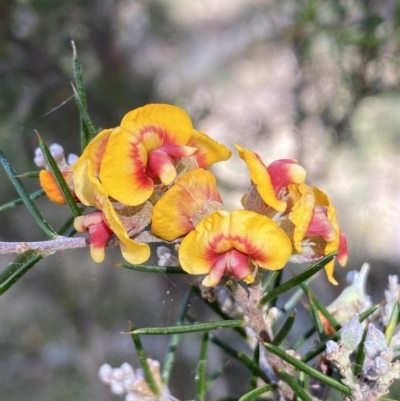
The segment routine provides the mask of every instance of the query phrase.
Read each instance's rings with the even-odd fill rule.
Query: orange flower
[[[86,216],[80,216],[75,219],[74,225],[77,231],[82,232],[89,231],[91,252],[93,260],[100,263],[104,260],[104,249],[109,238],[114,234],[118,237],[120,244],[121,252],[125,260],[133,264],[139,264],[145,262],[150,256],[150,250],[148,244],[137,243],[129,237],[126,230],[123,225],[99,180],[95,177],[93,167],[91,161],[87,159],[80,163],[74,171],[73,180],[76,194],[82,203],[88,206],[92,206],[100,210]]]
[[[170,185],[177,176],[176,166],[180,159],[193,156],[199,151],[200,163],[204,166],[229,157],[230,153],[225,147],[210,139],[206,140],[206,134],[196,133],[189,117],[183,110],[175,106],[160,104],[151,104],[129,112],[122,120],[120,129],[115,130],[110,137],[100,169],[100,175],[101,181],[109,195],[123,204],[135,206],[144,202],[150,198],[157,184]],[[210,158],[205,156],[208,151]],[[193,141],[189,144],[191,137]]]
[[[179,249],[179,258],[182,268],[190,274],[208,274],[202,283],[206,286],[214,286],[218,284],[224,274],[237,277],[251,283],[254,279],[253,274],[256,267],[271,270],[277,270],[283,268],[289,259],[291,252],[291,243],[285,233],[279,228],[277,223],[266,217],[250,211],[236,210],[231,213],[224,211],[218,211],[201,220],[194,230],[185,237]]]

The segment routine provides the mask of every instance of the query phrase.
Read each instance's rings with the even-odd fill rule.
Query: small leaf
[[[321,320],[318,314],[318,311],[313,301],[313,299],[311,293],[309,293],[310,303],[310,314],[319,337],[320,341],[324,341],[326,338],[326,334],[325,334]]]
[[[325,306],[312,291],[312,290],[308,289],[306,286],[302,285],[302,288],[304,292],[309,294],[310,300],[315,306],[322,314],[327,320],[332,327],[337,331],[341,329],[341,326],[334,317],[328,310]]]
[[[197,366],[197,370],[195,379],[196,385],[196,401],[205,401],[206,385],[206,369],[207,355],[209,340],[209,334],[207,331],[203,336],[202,340],[199,360]]]
[[[75,200],[61,172],[57,164],[47,146],[42,139],[38,133],[36,132],[39,142],[39,146],[48,165],[63,195],[65,200],[70,208],[72,213],[75,218],[81,215],[81,209],[77,205]]]
[[[115,266],[120,267],[121,267],[132,270],[144,272],[149,273],[176,274],[188,274],[182,268],[173,266],[155,266],[139,265],[135,265],[128,263],[124,263],[118,264]]]
[[[266,274],[266,278],[262,280],[262,286],[263,292],[266,292],[271,290],[275,287],[276,287],[275,283],[276,283],[278,279],[281,274],[281,271],[279,270],[276,271],[268,272],[268,274]]]
[[[282,342],[287,336],[290,332],[293,326],[295,319],[296,315],[296,311],[294,311],[287,319],[279,331],[274,338],[272,342],[273,345],[279,346]]]
[[[1,271],[0,276],[0,294],[2,294],[6,291],[18,280],[26,273],[36,264],[47,255],[41,254],[35,250],[29,250],[19,255],[5,268]]]
[[[43,217],[39,210],[33,201],[31,200],[30,195],[18,177],[15,170],[1,150],[0,151],[0,163],[4,169],[8,177],[14,186],[23,201],[31,214],[37,223],[48,236],[53,239],[57,238],[58,235]]]
[[[346,386],[345,386],[334,379],[311,367],[305,363],[301,361],[290,355],[283,350],[273,345],[268,343],[264,343],[264,347],[269,351],[276,355],[297,369],[338,390],[347,395],[351,395],[351,390]]]
[[[254,349],[253,356],[253,366],[251,370],[251,374],[249,384],[249,391],[257,387],[258,376],[259,366],[260,348],[259,344],[257,344]]]
[[[289,347],[289,349],[297,350],[299,348],[308,340],[311,338],[311,337],[316,331],[315,327],[311,327],[306,333],[297,340],[295,342],[292,346]]]
[[[250,370],[254,372],[254,365],[252,359],[242,352],[236,350],[227,344],[211,333],[210,336],[210,340],[224,351],[230,356],[234,358],[246,366]],[[270,381],[264,372],[257,368],[257,376],[267,383]]]
[[[136,329],[134,332],[130,332],[130,334],[153,335],[158,335],[177,334],[186,333],[201,332],[221,329],[237,327],[244,327],[245,323],[241,320],[231,320],[227,321],[219,321],[207,323],[202,323],[187,325],[178,326],[160,327],[156,327]]]
[[[152,373],[149,365],[147,360],[147,356],[142,345],[139,335],[136,334],[136,329],[134,325],[130,325],[130,330],[131,336],[135,346],[145,377],[147,383],[152,391],[156,396],[160,395],[160,390]]]
[[[164,360],[164,367],[162,373],[162,382],[168,384],[171,372],[175,358],[176,349],[180,339],[180,333],[172,335],[168,345],[167,351]],[[177,319],[174,326],[181,326],[185,318],[188,308],[193,292],[192,286],[188,290],[186,293]]]
[[[355,364],[354,369],[354,375],[356,376],[361,373],[363,366],[365,358],[364,345],[366,338],[366,337],[368,330],[366,326],[363,333],[363,336],[359,345]]]
[[[82,73],[82,69],[81,64],[79,60],[74,41],[71,41],[73,52],[73,71],[75,80],[76,90],[81,100],[83,105],[87,108],[87,100],[85,86]],[[80,133],[81,151],[82,153],[90,141],[89,134],[88,130],[82,118],[80,116]]]
[[[85,125],[89,135],[89,140],[92,140],[97,134],[97,132],[93,124],[89,115],[86,107],[83,103],[81,98],[73,84],[72,86],[75,96],[75,100],[79,110],[81,118]]]
[[[311,397],[307,394],[305,390],[296,381],[293,377],[283,370],[279,370],[279,374],[283,380],[284,381],[286,382],[293,391],[298,398],[302,401],[312,401]]]
[[[388,324],[385,331],[386,343],[387,341],[388,346],[390,346],[397,324],[399,316],[399,305],[398,301],[396,301],[393,306],[389,320]]]
[[[38,171],[30,171],[32,172],[28,172],[21,174],[18,175],[19,178],[39,178],[40,172]]]
[[[252,401],[256,399],[259,396],[263,394],[274,390],[277,388],[277,384],[268,384],[261,386],[247,393],[240,398],[239,401]]]
[[[24,200],[21,198],[19,198],[14,200],[0,206],[0,212],[3,211],[11,209],[17,206],[22,205],[24,204]],[[32,201],[44,196],[45,194],[44,190],[40,188],[40,190],[34,192],[30,194],[29,195],[29,196]]]
[[[276,298],[280,295],[299,285],[314,275],[320,270],[327,264],[334,259],[338,252],[336,251],[328,255],[302,273],[295,277],[280,285],[274,289],[263,296],[260,301],[260,305],[264,305]]]

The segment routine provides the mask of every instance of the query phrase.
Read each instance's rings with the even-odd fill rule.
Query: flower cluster
[[[123,256],[129,263],[142,264],[150,257],[150,246],[134,239],[151,223],[151,233],[162,241],[179,241],[179,263],[189,274],[205,274],[204,286],[216,286],[224,275],[233,276],[252,284],[258,269],[281,270],[288,261],[301,263],[315,261],[334,251],[338,251],[337,258],[341,265],[346,264],[347,252],[346,239],[340,230],[335,210],[328,197],[318,188],[305,184],[306,170],[295,160],[278,160],[266,166],[256,153],[236,145],[237,152],[250,171],[251,187],[243,199],[243,209],[226,211],[217,187],[216,179],[208,167],[231,157],[231,151],[211,138],[206,133],[194,130],[190,117],[181,109],[173,105],[151,104],[132,111],[125,115],[118,127],[101,131],[89,144],[73,165],[63,165],[62,172],[77,201],[96,210],[86,215],[75,218],[76,231],[89,233],[92,258],[97,262],[104,260],[104,249],[114,235],[118,238]],[[62,203],[63,198],[51,173],[41,171],[41,184],[51,200]],[[328,278],[334,285],[333,261],[325,267]]]
[[[125,394],[125,401],[167,401],[176,400],[176,398],[171,395],[167,386],[162,383],[159,362],[151,359],[147,359],[150,369],[158,388],[161,390],[159,395],[154,394],[146,380],[143,369],[138,369],[134,370],[130,364],[125,362],[118,368],[113,368],[108,364],[102,365],[99,369],[99,377],[102,382],[110,386],[111,392],[114,394],[121,395]]]

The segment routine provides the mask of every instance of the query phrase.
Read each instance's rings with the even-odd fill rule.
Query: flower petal
[[[238,151],[240,158],[244,160],[250,172],[252,182],[257,186],[257,189],[260,195],[266,204],[272,207],[276,210],[282,212],[286,211],[286,202],[278,199],[275,193],[272,181],[269,173],[267,168],[257,154],[251,151],[247,150],[243,148],[239,145],[235,144],[235,146]]]
[[[238,210],[234,210],[231,214],[231,225],[230,234],[234,248],[243,253],[249,255],[253,264],[257,265],[262,268],[270,270],[278,270],[284,267],[290,257],[292,250],[292,246],[290,241],[286,234],[278,226],[278,224],[269,218],[250,211]]]
[[[190,118],[183,110],[175,106],[158,104],[144,106],[130,112],[124,117],[121,123],[121,129],[113,131],[109,139],[106,151],[100,169],[100,178],[107,192],[113,198],[126,205],[135,206],[145,202],[152,195],[154,188],[154,181],[157,177],[151,176],[157,173],[154,168],[155,163],[151,166],[150,177],[148,169],[149,154],[157,149],[171,145],[185,146],[194,131]],[[163,159],[162,167],[158,172],[161,176],[161,181],[170,183],[175,177],[171,170],[172,166]]]
[[[47,170],[41,170],[39,174],[39,178],[40,184],[48,197],[52,202],[59,204],[66,204],[65,199],[59,187],[55,178],[51,172]],[[62,174],[68,185],[71,177],[70,171],[63,171]]]
[[[278,194],[282,189],[290,184],[299,184],[304,182],[306,177],[306,171],[303,167],[299,165],[297,160],[293,159],[280,159],[268,165],[267,169],[271,178],[272,183],[275,193]]]
[[[178,178],[173,186],[161,198],[156,204],[153,209],[152,230],[154,234],[168,241],[171,241],[193,230],[199,218],[203,217],[223,207],[221,198],[216,187],[216,179],[212,173],[203,169],[195,169],[185,174]]]
[[[88,158],[91,162],[94,170],[94,174],[98,174],[100,169],[100,165],[105,152],[108,141],[110,136],[114,129],[105,129],[96,135],[89,143],[82,154],[73,166],[72,165],[71,171],[76,170],[81,162],[82,162]]]
[[[195,230],[188,234],[183,241],[179,249],[179,258],[183,269],[192,274],[202,274],[210,272],[211,276],[204,281],[208,285],[213,284],[220,277],[221,265],[225,259],[225,272],[233,274],[237,273],[243,278],[247,268],[237,254],[231,254],[230,259],[233,255],[232,265],[228,263],[229,258],[221,259],[222,255],[228,253],[234,249],[240,253],[248,256],[248,262],[266,269],[275,270],[283,268],[291,255],[291,244],[289,239],[276,223],[269,218],[250,211],[236,210],[231,213],[224,211],[218,211],[200,221]]]
[[[104,220],[107,225],[118,238],[120,242],[121,251],[124,259],[133,264],[139,264],[145,262],[150,256],[150,247],[146,244],[138,243],[131,239],[129,237],[109,199],[107,194],[99,181],[94,175],[93,167],[90,160],[84,160],[78,167],[74,174],[74,184],[77,195],[82,202],[88,206],[92,206],[96,207],[102,211]]]
[[[188,146],[196,147],[198,150],[195,155],[197,162],[199,168],[204,168],[208,167],[213,164],[218,162],[227,160],[231,157],[232,153],[228,148],[214,140],[202,131],[195,131],[188,142]]]

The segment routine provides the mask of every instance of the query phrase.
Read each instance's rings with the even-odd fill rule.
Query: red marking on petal
[[[328,219],[327,215],[328,209],[326,206],[316,205],[314,209],[312,218],[308,228],[305,234],[305,237],[310,236],[319,236],[323,238],[327,242],[331,242],[335,239],[336,235],[336,231],[334,226]]]
[[[166,145],[158,148],[156,149],[162,151],[174,158],[188,157],[191,156],[198,151],[195,147],[184,146],[172,145]]]
[[[338,261],[341,266],[345,266],[347,263],[348,252],[347,243],[347,239],[345,235],[346,234],[341,233],[340,235],[339,248],[338,247],[339,252],[337,258]]]
[[[291,159],[282,159],[272,162],[267,168],[269,175],[270,175],[275,194],[279,194],[282,188],[286,187],[290,184],[298,184],[304,182],[306,176],[306,172],[304,168],[298,164],[297,160]]]
[[[151,152],[149,156],[147,171],[148,176],[152,178],[152,179],[159,178],[163,184],[168,185],[174,180],[176,176],[176,172],[174,163],[172,158],[166,153],[158,149]]]
[[[101,222],[97,224],[91,225],[88,227],[90,243],[94,248],[104,248],[106,245],[108,240],[111,236],[113,234],[112,230],[108,227],[104,221],[103,219]]]

